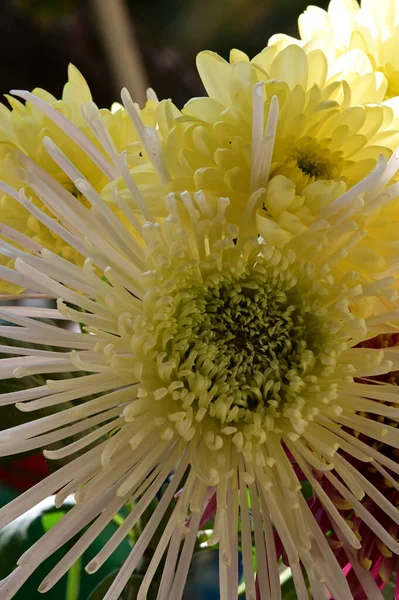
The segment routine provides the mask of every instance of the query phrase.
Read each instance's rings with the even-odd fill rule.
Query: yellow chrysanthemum
[[[161,210],[162,198],[165,193],[201,191],[207,194],[208,201],[216,208],[219,196],[229,198],[228,218],[245,229],[247,221],[256,221],[257,232],[269,243],[282,248],[297,235],[313,228],[320,214],[328,216],[335,209],[337,197],[356,197],[355,205],[346,205],[346,210],[357,210],[357,203],[365,202],[359,195],[364,193],[368,207],[356,216],[356,228],[345,233],[356,248],[347,259],[340,255],[340,272],[354,270],[360,272],[364,280],[371,283],[376,272],[385,273],[397,257],[398,244],[395,224],[399,213],[398,184],[390,184],[396,169],[389,166],[379,180],[381,187],[367,191],[364,182],[357,182],[353,174],[356,169],[371,170],[380,155],[380,172],[386,159],[381,154],[390,154],[391,150],[376,144],[382,138],[391,144],[398,134],[388,130],[370,136],[375,143],[368,145],[367,131],[375,131],[384,116],[388,123],[392,116],[389,108],[377,106],[348,106],[346,113],[347,123],[334,130],[345,147],[345,139],[353,122],[363,123],[359,133],[352,136],[352,144],[364,148],[355,152],[358,162],[346,161],[346,176],[351,172],[353,179],[346,181],[344,176],[329,180],[304,173],[298,165],[298,157],[289,163],[273,161],[275,141],[284,129],[280,121],[286,121],[288,131],[301,120],[295,109],[298,95],[306,93],[298,85],[287,97],[280,91],[288,88],[287,84],[271,81],[265,85],[262,81],[254,83],[249,101],[247,92],[241,96],[243,104],[240,114],[233,106],[224,109],[220,102],[212,98],[192,100],[180,114],[169,101],[159,103],[156,113],[159,128],[146,127],[140,118],[140,112],[126,91],[122,92],[126,113],[134,124],[143,149],[144,163],[130,169],[109,141],[101,115],[93,103],[89,104],[91,122],[95,123],[103,148],[116,170],[116,178],[108,183],[101,193],[102,197],[121,217],[136,214],[134,228],[140,226],[140,213],[148,215],[147,205],[155,216],[162,217],[168,215],[165,207]],[[258,68],[246,61],[231,66],[212,54],[205,53],[200,59],[214,61],[234,76],[235,70],[253,74]],[[60,113],[36,96],[20,91],[20,96],[57,123]],[[43,200],[49,188],[35,167],[22,173],[27,184],[34,175],[36,188]],[[325,120],[335,122],[341,118],[338,100],[321,103],[320,112],[327,111]],[[58,165],[65,164],[64,156],[49,138],[44,138],[43,143],[48,153]],[[41,249],[36,242],[26,237],[20,243],[37,254]],[[328,85],[345,96],[349,89],[346,83],[337,82]],[[217,141],[226,145],[209,152],[212,134],[222,135]],[[360,314],[364,315],[376,310],[376,303],[367,301],[367,306],[358,307]],[[65,131],[74,141],[79,131],[64,122]],[[303,50],[292,45],[285,56],[291,53],[307,59]],[[219,115],[224,121],[209,122],[212,108],[220,111]],[[178,178],[175,173],[181,163],[186,167],[186,177]],[[251,136],[249,140],[234,135],[234,128]],[[319,96],[321,90],[314,84],[308,94]],[[268,84],[277,94],[266,100]],[[188,163],[198,158],[197,169],[193,171]],[[316,120],[315,109],[313,131],[319,131],[320,124]],[[80,176],[78,170],[70,167],[73,178]],[[228,115],[236,115],[236,120],[228,124]],[[283,106],[279,117],[278,93]],[[80,192],[74,188],[73,195],[80,197]],[[243,77],[237,81],[254,82]],[[42,179],[38,189],[38,173]],[[232,157],[237,161],[235,167],[231,161]],[[56,191],[65,190],[60,185]],[[81,254],[81,250],[70,244]]]
[[[315,6],[309,6],[299,19],[299,29],[302,40],[310,47],[314,48],[318,47],[323,49],[329,57],[334,69],[347,70],[348,64],[353,62],[356,56],[359,68],[383,72],[387,79],[388,83],[386,98],[391,98],[399,94],[399,4],[397,0],[362,0],[359,7],[357,0],[331,0],[327,11]],[[271,43],[282,39],[291,44],[294,40],[286,36],[273,36]]]
[[[161,183],[171,192],[204,190],[209,198],[224,196],[231,200],[227,217],[237,223],[249,196],[257,194],[254,209],[264,205],[272,219],[279,222],[288,233],[298,233],[311,222],[317,208],[313,200],[315,182],[325,182],[316,187],[318,202],[322,202],[324,190],[330,200],[332,188],[339,194],[343,184],[350,187],[367,175],[375,166],[380,155],[388,157],[399,142],[399,127],[390,108],[380,105],[386,93],[385,77],[380,73],[369,73],[363,76],[348,73],[344,82],[338,76],[327,79],[328,64],[325,55],[319,50],[306,52],[295,44],[280,51],[275,46],[266,48],[251,61],[242,52],[232,51],[230,64],[212,52],[200,52],[197,61],[199,71],[209,97],[191,99],[180,112],[170,101],[162,101],[156,109],[164,161],[161,177],[157,177],[149,170],[146,174],[148,192]],[[274,113],[278,103],[280,110],[273,151],[270,136],[265,126],[274,96]],[[265,198],[264,189],[269,179],[274,181]]]
[[[30,102],[23,104],[13,97],[8,96],[11,110],[0,103],[0,178],[17,189],[22,186],[21,171],[29,172],[39,167],[65,189],[69,192],[72,188],[65,174],[47,152],[41,142],[47,135],[52,139],[96,190],[100,191],[115,175],[113,166],[105,156],[96,136],[90,118],[91,93],[85,80],[76,68],[70,65],[68,71],[68,80],[63,91],[62,100],[58,100],[47,92],[41,89],[34,90],[33,95],[47,103],[59,113],[59,119],[55,122]],[[0,208],[3,224],[0,234],[7,238],[9,233],[6,227],[11,227],[24,234],[32,240],[31,248],[36,243],[45,245],[57,254],[77,264],[82,264],[83,260],[82,255],[49,229],[9,196],[3,195],[0,199]],[[123,107],[116,106],[112,112],[105,109],[101,111],[110,139],[119,152],[126,151],[126,159],[130,168],[147,162],[136,132]],[[64,116],[82,133],[80,141],[71,143],[70,139],[61,128]],[[141,114],[146,125],[154,125],[156,101],[150,99]],[[31,186],[27,191],[35,204],[40,208],[44,207],[40,192]],[[93,145],[97,150],[91,160],[83,150]],[[75,191],[77,198],[84,202],[82,195]],[[82,106],[86,106],[86,112],[82,113]]]

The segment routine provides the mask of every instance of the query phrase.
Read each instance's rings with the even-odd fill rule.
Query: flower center
[[[303,311],[292,303],[288,289],[284,285],[278,286],[277,282],[269,279],[269,273],[260,265],[256,265],[243,277],[222,283],[205,291],[201,305],[201,320],[193,331],[197,338],[192,347],[198,354],[200,364],[205,361],[208,366],[199,370],[207,377],[212,372],[212,382],[218,386],[223,382],[228,382],[231,405],[255,411],[258,406],[267,406],[277,395],[284,403],[285,388],[289,382],[287,375],[290,371],[300,369],[300,364],[312,336],[315,340],[319,334],[317,322],[310,323],[310,315],[305,315]]]
[[[171,255],[158,257],[154,264],[154,271],[147,273],[152,282],[144,299],[143,314],[135,319],[131,344],[135,357],[135,372],[140,383],[139,402],[124,411],[128,421],[141,411],[151,414],[155,428],[162,439],[171,440],[177,435],[187,441],[204,444],[211,451],[220,450],[232,442],[239,452],[253,453],[262,446],[272,433],[296,440],[304,431],[322,406],[336,399],[336,386],[330,376],[334,372],[338,358],[347,345],[347,337],[342,335],[343,322],[350,330],[353,318],[345,303],[324,309],[325,299],[334,294],[335,282],[322,268],[316,275],[308,264],[296,260],[294,251],[283,253],[271,247],[250,246],[244,253],[230,241],[227,249],[219,254],[216,249],[200,262],[187,258],[178,245]]]
[[[329,140],[317,140],[309,136],[305,136],[297,140],[293,136],[289,136],[283,140],[277,140],[273,157],[273,161],[272,176],[280,174],[295,182],[298,193],[300,192],[309,184],[316,180],[332,180],[341,176],[343,167],[342,153],[339,151],[330,152],[329,145]]]
[[[317,156],[307,153],[298,152],[296,159],[297,165],[298,167],[304,174],[316,179],[331,179],[331,166],[327,160],[319,159]]]

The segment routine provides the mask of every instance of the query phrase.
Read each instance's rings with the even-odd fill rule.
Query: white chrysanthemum
[[[398,554],[399,544],[358,501],[367,493],[398,524],[399,512],[345,459],[347,455],[373,462],[376,469],[399,472],[397,465],[347,431],[363,432],[375,440],[399,448],[399,431],[377,419],[381,416],[399,419],[399,395],[394,388],[365,386],[354,381],[399,368],[398,349],[376,350],[356,347],[360,342],[381,332],[391,331],[399,317],[398,310],[363,320],[351,310],[353,303],[372,297],[393,302],[395,277],[381,272],[366,286],[353,271],[336,278],[332,268],[362,236],[358,223],[365,206],[376,205],[386,197],[384,186],[399,163],[395,155],[387,166],[383,159],[373,174],[322,209],[313,225],[278,249],[258,237],[251,196],[239,227],[226,222],[227,199],[221,198],[213,209],[203,193],[166,195],[167,219],[154,220],[118,154],[114,154],[98,114],[90,105],[100,139],[142,210],[141,224],[114,187],[114,198],[126,217],[122,223],[49,139],[44,145],[93,208],[87,208],[28,161],[24,178],[58,220],[52,219],[27,199],[23,190],[16,192],[2,184],[2,188],[60,237],[88,258],[82,268],[30,243],[23,235],[7,230],[11,243],[0,242],[0,251],[15,260],[15,271],[0,266],[0,276],[12,283],[57,298],[57,309],[4,308],[0,316],[14,325],[0,326],[2,337],[59,347],[59,352],[3,346],[0,350],[21,355],[0,361],[1,379],[37,374],[80,372],[80,376],[48,381],[45,386],[0,395],[0,405],[16,403],[23,412],[75,402],[60,411],[0,433],[0,454],[5,455],[44,447],[47,458],[65,458],[79,451],[81,455],[0,511],[1,527],[55,491],[57,506],[73,492],[78,504],[20,559],[18,568],[0,584],[1,600],[9,600],[42,561],[87,526],[85,532],[43,581],[41,592],[52,587],[128,500],[135,505],[124,523],[86,568],[90,573],[97,570],[128,533],[166,481],[166,490],[106,596],[106,600],[116,600],[139,562],[169,506],[173,506],[136,598],[143,600],[164,554],[166,559],[157,599],[181,599],[201,518],[209,499],[216,495],[217,510],[212,542],[220,545],[220,600],[237,599],[239,541],[242,548],[247,599],[256,599],[252,544],[256,547],[260,598],[277,600],[281,597],[273,527],[282,541],[292,571],[299,600],[309,600],[303,568],[315,599],[325,598],[327,591],[341,600],[353,598],[340,567],[306,503],[291,459],[299,465],[330,517],[351,562],[361,544],[312,474],[313,468],[324,472],[386,546]],[[68,319],[84,326],[81,332],[60,329],[40,319]],[[372,600],[379,598],[371,577],[365,571],[361,576]],[[156,137],[151,133],[154,167],[163,170]],[[53,442],[65,442],[61,449],[51,450]],[[363,411],[376,415],[376,420],[363,417]],[[77,441],[67,442],[72,435],[82,436]],[[240,540],[236,524],[241,517]],[[268,136],[276,123],[268,125]]]

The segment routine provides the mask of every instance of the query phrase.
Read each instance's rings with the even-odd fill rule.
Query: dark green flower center
[[[324,179],[326,180],[331,179],[331,166],[327,160],[318,159],[316,156],[311,156],[305,153],[301,153],[299,152],[297,156],[297,165],[300,170],[305,174],[316,179]]]
[[[195,355],[195,370],[211,380],[209,385],[217,386],[217,398],[224,389],[231,400],[231,405],[253,409],[260,403],[264,406],[269,399],[284,403],[289,399],[285,397],[293,378],[304,373],[304,361],[314,363],[313,349],[319,345],[320,329],[318,320],[307,313],[292,295],[289,282],[276,281],[262,265],[255,265],[246,276],[217,284],[192,292],[196,299],[190,321],[191,341],[184,356]]]

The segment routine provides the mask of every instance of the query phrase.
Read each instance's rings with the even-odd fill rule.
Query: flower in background
[[[386,82],[382,72],[363,75],[348,72],[346,81],[328,75],[328,61],[322,50],[306,51],[297,45],[291,45],[280,51],[276,46],[267,47],[251,61],[243,52],[233,50],[229,63],[211,51],[198,54],[197,65],[208,96],[190,100],[180,112],[170,101],[162,101],[157,108],[157,118],[168,177],[162,172],[164,186],[170,191],[180,193],[186,190],[192,193],[203,189],[211,202],[224,195],[231,200],[226,216],[234,222],[239,222],[249,196],[253,195],[253,209],[264,207],[270,236],[277,227],[283,231],[275,239],[279,245],[311,224],[320,207],[329,202],[331,195],[339,196],[345,187],[353,186],[373,170],[380,154],[388,158],[399,143],[399,128],[391,108],[381,105],[386,92]],[[279,100],[280,112],[273,152],[269,135],[263,136],[265,123],[274,110],[271,103],[274,96]],[[104,193],[109,202],[110,196],[105,188]]]
[[[46,174],[64,187],[67,192],[72,192],[80,202],[86,202],[82,195],[71,185],[67,177],[50,156],[45,152],[41,142],[45,136],[51,136],[84,177],[99,191],[115,176],[115,172],[99,146],[96,136],[89,128],[86,115],[82,113],[81,107],[91,101],[91,93],[85,80],[76,68],[70,64],[68,71],[68,81],[64,88],[62,100],[58,100],[46,91],[38,89],[32,93],[58,111],[58,118],[55,123],[30,102],[23,104],[15,98],[7,96],[12,110],[0,103],[0,178],[17,189],[23,185],[20,176],[21,169],[40,168],[43,172],[42,180],[44,184]],[[0,234],[7,239],[10,234],[6,227],[14,228],[32,240],[30,249],[44,245],[59,255],[79,265],[83,264],[83,257],[77,250],[57,235],[8,195],[3,194],[0,200],[0,208],[3,225]],[[136,132],[128,116],[121,106],[115,106],[112,111],[104,109],[100,112],[106,123],[110,138],[118,151],[126,150],[126,163],[133,167],[147,162]],[[151,98],[142,112],[142,117],[147,125],[155,125],[155,96],[150,92]],[[66,118],[76,127],[76,141],[72,142],[65,134],[62,128]],[[43,209],[42,190],[29,186],[29,193],[37,207]],[[97,160],[90,159],[85,151],[90,147]],[[7,258],[2,264],[12,265]]]
[[[1,527],[53,492],[58,506],[73,492],[78,504],[21,558],[16,569],[0,585],[1,599],[9,600],[44,559],[86,527],[84,533],[44,580],[40,591],[50,590],[127,500],[134,504],[132,512],[86,569],[95,572],[131,530],[166,481],[162,497],[106,595],[106,600],[117,599],[162,523],[160,537],[136,598],[144,600],[155,575],[159,578],[158,600],[182,597],[196,537],[212,497],[216,495],[215,525],[210,543],[219,543],[221,600],[237,598],[239,542],[242,550],[247,599],[255,599],[257,584],[261,598],[281,598],[273,527],[281,540],[294,578],[298,600],[309,600],[303,569],[315,599],[325,597],[325,590],[339,600],[352,600],[348,583],[321,529],[305,501],[288,452],[308,479],[341,540],[349,561],[362,544],[314,475],[316,469],[332,484],[393,553],[399,553],[399,543],[360,501],[366,493],[398,525],[398,510],[351,461],[372,462],[377,470],[395,470],[380,450],[363,445],[353,430],[394,448],[399,447],[399,431],[382,420],[399,418],[397,390],[388,385],[372,386],[358,382],[399,368],[399,349],[359,347],[363,342],[398,326],[399,314],[388,310],[363,320],[351,308],[364,298],[395,301],[395,276],[378,273],[369,285],[354,271],[335,276],[333,270],[341,257],[352,252],[362,213],[385,197],[387,183],[399,166],[398,156],[380,160],[372,175],[322,208],[314,223],[280,249],[259,237],[253,195],[248,197],[238,224],[228,222],[226,197],[210,201],[203,191],[164,195],[166,218],[156,219],[109,138],[101,114],[92,103],[87,113],[104,151],[130,191],[142,216],[132,211],[114,183],[112,197],[124,216],[123,222],[49,137],[43,140],[44,148],[70,179],[70,190],[33,167],[25,173],[28,186],[41,190],[45,213],[27,198],[26,193],[1,184],[2,189],[87,259],[82,268],[44,248],[32,255],[21,250],[27,239],[14,230],[14,244],[0,243],[0,251],[15,261],[15,270],[0,267],[0,275],[9,283],[57,298],[57,309],[3,308],[0,316],[15,326],[1,326],[1,336],[35,343],[39,349],[10,346],[1,350],[18,356],[0,361],[1,378],[48,374],[47,385],[0,395],[0,404],[16,403],[23,412],[59,405],[60,411],[0,433],[0,455],[45,447],[48,459],[81,455],[0,511]],[[145,128],[129,96],[124,92],[125,104],[157,173],[171,177],[156,130]],[[277,125],[275,100],[259,146],[271,153]],[[83,326],[82,331],[61,330],[42,319],[67,319]],[[27,92],[19,94],[57,121],[59,113]],[[370,600],[378,598],[373,578],[365,571]],[[51,380],[51,373],[79,373],[63,380]],[[252,554],[254,543],[259,566],[256,585]],[[65,122],[65,134],[76,140],[77,130]],[[40,350],[40,343],[60,348],[60,352]],[[376,415],[375,420],[364,418],[363,411]],[[50,449],[53,442],[63,442],[62,448]],[[165,555],[163,575],[158,569]]]
[[[323,488],[335,505],[337,509],[360,540],[361,546],[357,554],[351,555],[349,562],[342,543],[334,530],[334,525],[329,518],[318,498],[314,498],[310,504],[313,513],[328,536],[329,543],[341,565],[350,585],[354,600],[364,600],[370,597],[367,580],[362,578],[364,570],[368,571],[377,584],[379,589],[383,590],[393,574],[397,572],[399,553],[387,547],[380,534],[380,530],[372,521],[363,518],[351,501],[344,498],[335,485],[323,479],[323,473],[319,472],[317,477]],[[376,441],[369,437],[366,432],[361,433],[348,427],[345,431],[346,438],[354,433],[358,440],[359,449],[370,453],[373,460],[377,452],[385,457],[382,465],[375,461],[365,462],[353,457],[350,458],[351,465],[357,470],[395,507],[399,507],[398,458],[398,448],[385,444],[383,440]],[[396,540],[399,536],[399,524],[382,510],[378,499],[365,495],[360,501],[363,508]],[[370,386],[371,399],[381,386],[395,391],[398,379],[398,371],[389,374],[373,377],[372,381],[359,380],[360,385],[366,383]],[[376,337],[362,344],[363,348],[390,348],[397,347],[399,342],[398,334],[390,334]],[[364,406],[360,401],[359,406],[364,418],[397,428],[397,420],[389,414],[377,416],[368,411],[368,401]],[[399,579],[396,578],[396,595],[399,589]]]
[[[399,4],[397,0],[383,0],[378,2],[374,0],[362,0],[360,4],[355,0],[331,0],[327,11],[315,6],[309,6],[299,19],[299,31],[305,47],[310,49],[321,48],[329,58],[332,69],[335,73],[348,71],[354,66],[356,71],[363,73],[372,72],[382,72],[386,77],[388,84],[386,95],[386,99],[393,99],[386,104],[392,106],[397,113],[399,107],[397,98],[399,91],[399,43],[398,38],[399,16]],[[271,44],[282,41],[286,43],[298,43],[295,39],[284,35],[276,35],[271,38]]]
[[[399,127],[390,108],[381,104],[386,90],[385,78],[380,72],[361,76],[347,72],[345,81],[327,75],[327,59],[321,50],[306,51],[295,44],[280,50],[276,46],[266,48],[251,61],[241,51],[232,51],[230,64],[212,52],[201,52],[196,62],[209,97],[191,99],[180,112],[170,100],[160,102],[156,108],[159,140],[147,138],[148,156],[154,144],[160,143],[164,162],[156,168],[132,168],[131,174],[156,215],[165,214],[158,200],[163,190],[175,193],[204,191],[211,205],[216,207],[218,197],[228,197],[227,218],[236,224],[241,222],[246,205],[257,215],[258,233],[279,248],[314,224],[320,211],[347,190],[358,184],[375,167],[380,156],[389,157],[399,143]],[[372,189],[366,198],[367,206],[361,214],[361,232],[355,232],[356,243],[349,260],[340,262],[341,269],[359,271],[370,282],[376,273],[385,272],[399,249],[396,224],[399,205],[397,187],[392,187],[374,202],[368,200],[376,194]],[[121,177],[118,181],[118,189],[130,206],[135,206],[125,181]],[[103,190],[103,198],[111,204],[113,184],[109,183]],[[277,123],[276,136],[271,136],[265,125],[269,118],[269,124]],[[396,173],[389,168],[384,175],[386,185]],[[146,133],[141,129],[143,140]]]

